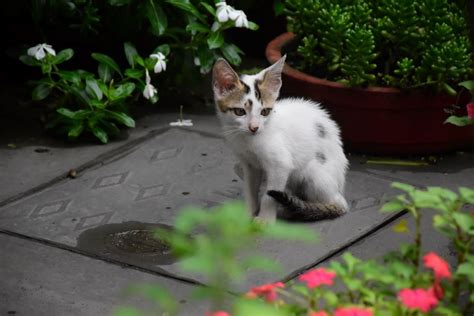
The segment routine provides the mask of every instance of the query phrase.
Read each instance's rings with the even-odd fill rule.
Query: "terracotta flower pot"
[[[338,123],[341,128],[345,146],[353,150],[370,153],[389,154],[419,154],[434,153],[463,148],[472,147],[474,140],[474,127],[457,127],[452,124],[442,124],[448,116],[444,109],[456,102],[455,98],[444,94],[438,94],[416,90],[404,91],[394,88],[375,87],[363,88],[350,88],[338,83],[313,77],[292,68],[286,64],[283,73],[283,94],[305,97],[322,103]],[[268,44],[266,50],[266,57],[270,63],[274,63],[282,56],[281,51],[282,47],[294,38],[294,34],[289,32],[279,36]]]

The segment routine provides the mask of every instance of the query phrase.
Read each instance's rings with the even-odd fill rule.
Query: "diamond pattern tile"
[[[110,187],[122,184],[125,181],[129,174],[129,172],[122,172],[124,173],[119,173],[100,177],[96,180],[92,187],[94,189]]]
[[[155,185],[147,187],[141,188],[138,193],[134,200],[137,201],[147,200],[150,199],[165,195],[167,194],[171,186],[170,184],[158,184],[160,185]]]
[[[53,215],[54,214],[58,214],[64,212],[67,208],[68,206],[71,202],[71,200],[62,200],[64,201],[59,201],[46,203],[36,206],[30,215],[31,218],[35,218]]]
[[[101,213],[82,217],[77,224],[74,229],[76,231],[92,228],[100,225],[104,225],[108,223],[112,217],[114,213],[115,212],[107,212],[105,213]]]
[[[150,159],[151,162],[155,162],[168,159],[175,158],[182,152],[183,148],[181,147],[178,147],[174,148],[161,149],[154,151]]]

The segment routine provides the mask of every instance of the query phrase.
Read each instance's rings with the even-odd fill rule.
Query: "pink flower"
[[[264,297],[267,302],[271,302],[275,301],[277,297],[276,288],[283,288],[284,284],[281,282],[276,282],[278,283],[267,284],[257,287],[251,289],[245,296],[249,298]]]
[[[473,119],[474,119],[474,102],[471,102],[466,105],[467,110],[468,118]]]
[[[308,288],[312,289],[313,288],[318,287],[321,285],[331,285],[333,284],[333,280],[336,275],[337,274],[324,268],[317,268],[319,269],[314,269],[307,272],[299,276],[299,280],[307,283]]]
[[[212,313],[206,313],[206,316],[230,316],[230,314],[228,312],[224,311],[216,311]]]
[[[307,316],[328,316],[328,314],[324,311],[313,311],[309,312]]]
[[[435,281],[432,287],[429,288],[429,291],[431,291],[433,295],[434,296],[439,300],[441,300],[444,296],[444,291],[442,287],[441,286],[439,281],[435,280]]]
[[[433,270],[435,275],[435,279],[439,280],[444,278],[449,279],[451,278],[451,273],[449,265],[446,261],[439,257],[436,253],[432,252],[430,252],[423,257],[424,266]]]
[[[399,301],[401,301],[403,305],[409,309],[418,309],[423,312],[427,312],[434,308],[438,304],[438,300],[432,288],[427,290],[419,288],[420,289],[403,289],[398,293],[398,297]]]
[[[372,316],[373,314],[371,310],[366,308],[356,307],[344,307],[342,308],[337,308],[335,312],[334,316]]]

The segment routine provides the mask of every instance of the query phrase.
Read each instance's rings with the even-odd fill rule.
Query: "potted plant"
[[[466,115],[465,105],[468,94],[461,91],[456,98],[457,84],[474,76],[472,46],[469,36],[467,9],[468,1],[428,0],[403,1],[395,0],[372,1],[368,0],[286,0],[284,6],[290,32],[281,35],[267,45],[266,57],[272,64],[287,52],[290,65],[285,65],[283,89],[285,93],[311,98],[324,104],[341,127],[346,146],[356,150],[388,154],[430,153],[462,148],[473,144],[473,126],[460,128],[449,124],[443,124],[450,114]]]

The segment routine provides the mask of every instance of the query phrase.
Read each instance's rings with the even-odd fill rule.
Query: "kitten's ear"
[[[281,75],[284,65],[285,65],[286,55],[285,55],[271,66],[264,70],[264,75],[262,83],[263,87],[268,90],[271,94],[278,95],[282,84]]]
[[[227,62],[227,61],[221,58],[216,61],[213,67],[213,76],[212,81],[214,93],[217,99],[218,98],[225,96],[234,89],[238,87],[239,79],[237,74]]]

